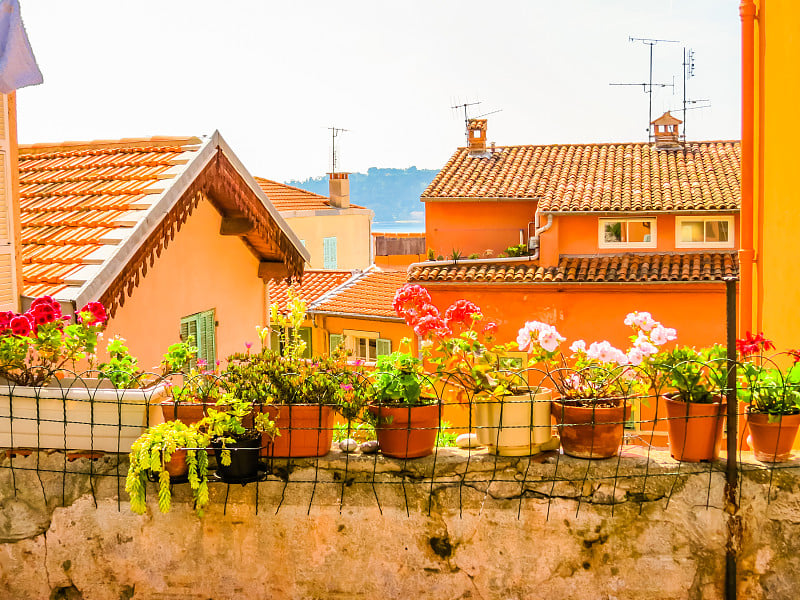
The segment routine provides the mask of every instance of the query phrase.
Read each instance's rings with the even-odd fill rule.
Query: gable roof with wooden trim
[[[422,194],[421,201],[481,201],[520,200],[537,201],[539,210],[545,212],[627,212],[634,211],[689,212],[713,211],[738,212],[740,205],[740,164],[741,150],[739,141],[687,142],[681,149],[661,150],[649,143],[527,145],[496,147],[480,155],[471,154],[467,148],[459,148]]]
[[[260,262],[258,277],[267,278],[278,276],[301,277],[310,255],[220,134],[216,132],[208,138],[153,138],[20,146],[19,157],[23,276],[23,296],[32,297],[46,294],[77,305],[99,298],[112,313],[123,304],[204,196],[208,198],[223,217],[221,234],[238,235]]]

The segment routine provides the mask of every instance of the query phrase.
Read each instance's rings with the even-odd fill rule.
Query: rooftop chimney
[[[337,208],[346,209],[350,207],[349,192],[349,174],[340,172],[338,173],[329,173],[329,190],[330,206]]]
[[[681,148],[679,126],[683,121],[673,117],[668,110],[659,118],[651,122],[652,127],[653,125],[652,133],[656,149],[676,149]]]
[[[469,119],[467,122],[468,144],[469,155],[478,155],[486,153],[487,126],[487,119]]]

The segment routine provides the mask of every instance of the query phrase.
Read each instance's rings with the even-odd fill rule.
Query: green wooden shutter
[[[215,332],[216,326],[215,313],[214,308],[210,310],[188,316],[181,319],[181,340],[185,342],[190,336],[194,338],[194,344],[198,349],[196,358],[205,360],[209,367],[213,367],[216,360],[216,349]],[[196,366],[196,362],[192,361],[191,367]]]
[[[330,334],[329,338],[330,346],[329,352],[332,352],[342,344],[344,337],[342,334]]]
[[[323,269],[337,269],[337,237],[327,237],[323,239]]]
[[[272,325],[270,332],[270,350],[277,352],[282,352],[281,343],[280,328]]]
[[[305,350],[303,354],[303,358],[312,358],[312,331],[311,327],[301,327],[299,330],[300,337],[306,344]]]
[[[194,340],[193,345],[199,346],[197,333],[198,327],[196,315],[181,318],[180,329],[180,337],[182,342],[188,342],[190,337]],[[196,360],[199,354],[190,360],[187,366],[190,369],[196,367]]]
[[[390,355],[392,351],[391,348],[392,343],[390,339],[382,339],[380,338],[376,340],[376,356]]]

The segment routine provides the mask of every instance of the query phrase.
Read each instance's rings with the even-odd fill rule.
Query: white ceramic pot
[[[487,447],[490,452],[505,456],[527,456],[536,454],[544,450],[550,450],[558,447],[558,438],[553,436],[550,415],[550,407],[551,391],[545,388],[536,388],[525,392],[507,396],[499,400],[483,395],[476,395],[473,401],[473,423],[479,444]]]
[[[99,450],[109,452],[127,453],[135,440],[150,426],[163,422],[162,410],[159,404],[166,395],[166,384],[140,389],[116,389],[98,384],[97,380],[82,380],[56,380],[49,385],[40,387],[29,387],[13,385],[0,385],[0,447],[18,447],[72,450]]]

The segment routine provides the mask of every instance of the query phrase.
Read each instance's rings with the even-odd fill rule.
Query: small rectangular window
[[[732,233],[733,227],[733,217],[676,217],[676,247],[680,248],[697,247],[724,248],[733,248],[734,242]]]
[[[656,248],[656,219],[599,219],[599,247],[604,248],[625,247]]]
[[[181,318],[180,327],[181,340],[185,342],[192,336],[194,344],[198,349],[197,355],[195,360],[191,361],[190,367],[196,367],[196,360],[203,360],[208,366],[213,368],[216,360],[216,329],[215,310],[212,309]]]
[[[337,237],[327,237],[323,239],[323,269],[337,269]]]

